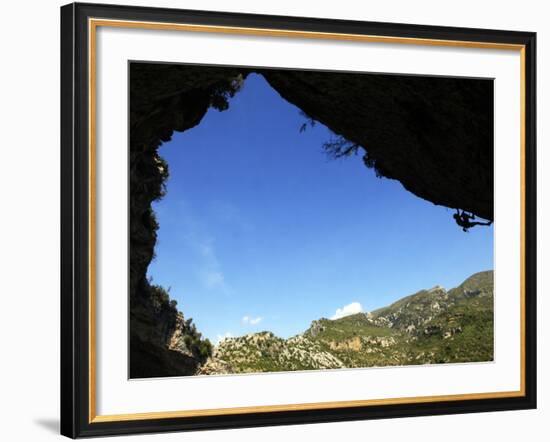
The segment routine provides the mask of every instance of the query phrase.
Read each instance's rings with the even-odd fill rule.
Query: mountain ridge
[[[302,333],[286,339],[278,337],[268,330],[237,337],[225,338],[215,346],[211,357],[200,367],[198,374],[219,374],[348,368],[460,362],[493,361],[493,270],[474,273],[458,286],[448,290],[438,285],[401,298],[387,306],[368,312],[361,312],[335,319],[322,318],[313,320],[308,328]]]

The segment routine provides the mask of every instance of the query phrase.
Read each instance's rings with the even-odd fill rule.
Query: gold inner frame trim
[[[89,404],[88,421],[92,423],[225,415],[234,415],[250,413],[269,413],[287,411],[310,410],[435,402],[523,397],[526,391],[525,368],[525,316],[526,312],[525,301],[525,154],[526,145],[525,138],[526,123],[525,118],[526,96],[526,56],[525,45],[489,42],[483,42],[370,35],[240,27],[100,19],[90,18],[88,22],[89,50],[88,56],[89,130],[89,263]],[[520,58],[520,212],[520,390],[513,391],[408,397],[344,401],[221,408],[104,415],[96,415],[96,214],[96,42],[97,30],[100,26],[107,27],[170,31],[177,31],[273,37],[283,37],[377,43],[418,45],[519,51]]]

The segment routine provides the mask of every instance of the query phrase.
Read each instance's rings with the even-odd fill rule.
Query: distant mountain
[[[448,291],[439,286],[407,296],[386,307],[367,313],[360,313],[333,320],[322,318],[314,321],[304,333],[285,340],[267,331],[234,338],[226,338],[215,347],[212,355],[200,369],[198,374],[216,374],[344,368],[461,362],[493,361],[493,270],[474,274],[459,286]]]

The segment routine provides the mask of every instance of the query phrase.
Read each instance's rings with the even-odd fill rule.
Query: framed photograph
[[[73,437],[291,424],[536,408],[536,318],[535,33],[89,4],[72,4],[61,7],[61,352],[61,433]]]

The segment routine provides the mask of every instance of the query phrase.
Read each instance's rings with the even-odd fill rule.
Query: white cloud
[[[348,304],[341,308],[338,308],[335,313],[330,319],[334,320],[337,319],[354,314],[363,312],[363,308],[359,302],[353,302],[349,304]]]
[[[222,341],[228,338],[232,338],[233,336],[234,335],[230,332],[225,332],[225,333],[221,335],[219,333],[216,337],[216,340],[215,345],[217,345]]]
[[[247,315],[246,315],[242,318],[242,322],[245,324],[255,325],[259,324],[262,320],[264,318],[257,316],[259,317],[251,317]]]

